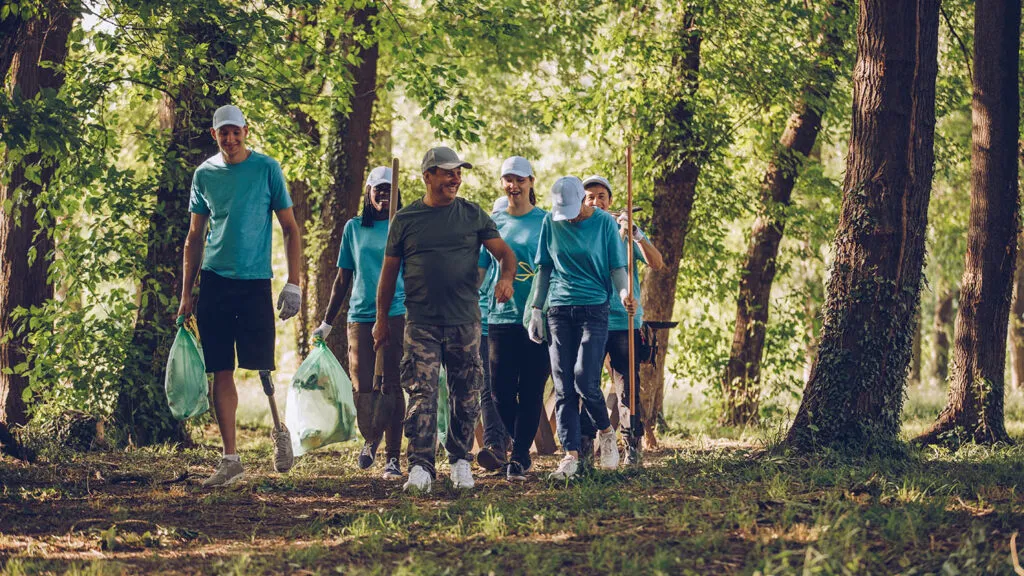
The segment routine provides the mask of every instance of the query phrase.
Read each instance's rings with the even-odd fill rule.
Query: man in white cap
[[[216,109],[210,132],[220,151],[199,165],[193,176],[190,199],[190,228],[185,242],[183,259],[184,277],[178,314],[182,318],[193,313],[193,289],[201,263],[200,295],[196,312],[207,372],[214,375],[214,406],[224,447],[223,457],[214,474],[202,484],[208,487],[232,485],[244,478],[243,469],[236,447],[235,419],[238,400],[234,379],[236,348],[239,367],[268,373],[275,369],[275,327],[271,283],[271,211],[276,215],[283,232],[288,268],[288,280],[277,301],[281,320],[287,320],[298,312],[302,296],[298,286],[301,240],[282,170],[277,161],[246,146],[248,128],[240,108],[228,105]],[[272,432],[275,468],[280,472],[287,471],[294,463],[288,431],[280,427]]]
[[[442,361],[447,368],[451,419],[445,446],[451,467],[451,478],[456,488],[473,488],[474,482],[470,467],[473,434],[479,412],[479,395],[483,387],[483,369],[479,351],[481,332],[477,266],[481,244],[501,263],[501,272],[494,289],[496,302],[505,302],[511,297],[517,258],[502,239],[487,212],[474,203],[457,197],[463,168],[472,168],[448,147],[436,147],[427,152],[420,167],[427,194],[396,213],[390,229],[377,295],[377,320],[373,330],[376,346],[386,346],[393,336],[387,317],[400,269],[405,283],[407,315],[400,380],[410,399],[404,428],[408,443],[409,478],[404,488],[427,493],[436,474],[434,463],[437,428],[438,376]]]
[[[338,270],[323,322],[313,333],[313,337],[326,338],[332,329],[331,325],[351,287],[348,316],[348,348],[349,370],[356,393],[357,420],[365,442],[358,459],[359,468],[366,469],[373,465],[382,437],[386,441],[384,479],[394,480],[402,478],[399,461],[405,405],[404,396],[400,388],[399,371],[402,350],[401,341],[390,342],[384,349],[383,391],[374,392],[375,353],[372,330],[376,317],[376,292],[382,266],[389,225],[388,219],[391,200],[401,207],[400,198],[392,198],[392,170],[384,165],[372,170],[367,177],[362,214],[349,220],[344,227],[337,265]],[[388,322],[392,331],[400,333],[404,330],[406,308],[403,282],[399,277],[394,297],[388,312]],[[391,417],[383,430],[373,430],[374,408],[381,409],[380,402],[384,402],[384,408]]]

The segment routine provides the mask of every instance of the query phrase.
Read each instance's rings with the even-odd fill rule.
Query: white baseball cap
[[[530,162],[526,158],[519,156],[513,156],[506,159],[503,163],[501,169],[501,177],[509,174],[520,177],[530,177],[534,176]]]
[[[225,125],[230,125],[242,127],[247,125],[242,111],[237,107],[233,105],[220,106],[214,113],[213,118],[213,129],[216,130]]]
[[[492,213],[495,213],[507,210],[509,203],[508,197],[503,195],[497,198],[494,202],[492,209]]]
[[[392,172],[391,168],[384,166],[378,166],[371,171],[367,177],[366,186],[372,189],[381,184],[390,184],[392,180]]]
[[[557,221],[569,220],[575,218],[579,215],[585,194],[585,190],[580,179],[574,176],[564,176],[555,181],[551,189],[552,207],[552,220]]]
[[[608,180],[602,176],[596,175],[592,175],[583,180],[583,185],[584,189],[593,184],[599,184],[607,188],[609,194],[613,193],[612,192],[612,188]]]

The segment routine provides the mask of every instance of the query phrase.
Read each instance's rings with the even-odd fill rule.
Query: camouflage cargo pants
[[[474,431],[480,408],[479,395],[483,387],[483,368],[478,349],[482,329],[478,323],[453,326],[437,326],[410,322],[406,324],[404,336],[404,354],[401,364],[401,385],[409,395],[405,424],[405,435],[408,439],[408,467],[421,466],[433,476],[437,476],[434,464],[437,438],[437,418],[439,369],[442,364],[446,367],[449,392],[450,424],[445,446],[451,464],[460,459],[472,461],[471,451],[474,438]]]

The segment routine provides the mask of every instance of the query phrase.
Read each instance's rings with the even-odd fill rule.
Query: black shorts
[[[226,278],[204,269],[201,273],[199,295],[196,314],[207,373],[235,369],[235,350],[237,345],[238,367],[251,370],[275,370],[275,322],[270,279],[244,280]]]

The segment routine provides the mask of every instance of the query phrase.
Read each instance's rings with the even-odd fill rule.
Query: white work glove
[[[643,238],[642,234],[638,226],[634,224],[632,231],[632,237],[635,242],[640,242]],[[625,229],[628,225],[628,219],[626,214],[622,213],[617,218],[620,228],[621,229]]]
[[[315,339],[317,338],[326,339],[331,331],[333,326],[323,321],[320,326],[313,331],[311,336]]]
[[[278,296],[277,308],[280,312],[279,316],[281,320],[286,320],[296,315],[300,309],[301,299],[301,291],[298,285],[291,284],[286,284]]]
[[[541,309],[534,307],[531,312],[531,317],[528,326],[528,335],[531,341],[540,344],[544,342],[543,335],[543,318]]]

